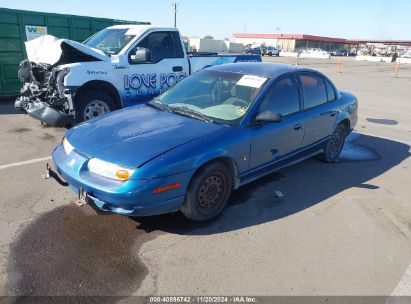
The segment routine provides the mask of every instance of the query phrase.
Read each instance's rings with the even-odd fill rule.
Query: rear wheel
[[[96,117],[103,115],[116,109],[115,101],[112,96],[105,92],[101,91],[87,90],[88,91],[81,92],[77,98],[77,104],[75,108],[75,115],[77,123],[90,120]]]
[[[207,221],[217,216],[225,207],[231,192],[232,184],[232,179],[229,169],[224,164],[216,162],[205,166],[197,172],[191,181],[187,191],[184,204],[181,210],[186,217],[194,221]]]
[[[339,124],[334,131],[325,148],[323,154],[320,155],[320,159],[324,161],[329,163],[336,162],[342,150],[344,145],[347,132],[346,128],[343,124]]]

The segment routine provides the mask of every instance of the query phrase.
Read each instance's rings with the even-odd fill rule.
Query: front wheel
[[[111,96],[105,92],[101,91],[87,90],[88,91],[81,92],[77,98],[76,102],[75,113],[76,123],[90,120],[94,118],[115,110],[116,108],[115,102]]]
[[[323,154],[320,155],[320,159],[326,162],[331,163],[336,162],[342,150],[344,145],[347,132],[346,128],[343,124],[339,124],[336,128],[328,141],[323,153]]]
[[[196,173],[191,181],[187,191],[184,204],[181,211],[186,217],[194,221],[206,221],[218,216],[224,208],[231,192],[232,184],[232,179],[228,169],[224,164],[215,162],[202,168]]]

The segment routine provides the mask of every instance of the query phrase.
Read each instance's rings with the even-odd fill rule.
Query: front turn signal
[[[126,170],[119,170],[115,172],[115,176],[120,180],[128,180],[130,175],[128,171]]]
[[[171,184],[157,188],[156,187],[153,191],[154,194],[156,194],[164,192],[175,189],[179,188],[182,184],[181,182],[178,182]]]

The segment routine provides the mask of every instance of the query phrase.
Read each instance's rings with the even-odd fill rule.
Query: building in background
[[[403,40],[359,40],[339,38],[326,37],[302,34],[267,34],[245,33],[234,33],[231,41],[244,44],[245,45],[258,46],[256,45],[272,46],[276,47],[285,52],[299,52],[305,49],[318,48],[328,51],[339,50],[343,49],[347,50],[356,49],[356,50],[361,49],[369,45],[377,44],[385,46],[385,48],[404,48],[411,47],[411,41]]]
[[[244,47],[242,43],[238,43],[226,40],[206,39],[194,37],[189,38],[189,51],[201,52],[222,53],[240,53],[243,51]]]

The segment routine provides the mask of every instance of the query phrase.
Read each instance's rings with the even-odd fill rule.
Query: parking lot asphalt
[[[411,294],[410,286],[411,238],[411,163],[410,156],[411,134],[411,65],[402,67],[398,77],[394,77],[395,64],[356,62],[349,58],[343,58],[341,73],[337,72],[339,59],[328,60],[314,59],[299,59],[299,64],[318,69],[330,77],[339,88],[354,93],[359,99],[359,122],[355,131],[349,138],[339,162],[329,165],[313,158],[284,169],[243,187],[233,193],[228,206],[221,216],[211,222],[199,224],[189,222],[179,213],[143,218],[128,218],[115,215],[100,215],[88,206],[78,207],[74,204],[75,195],[54,181],[41,179],[53,147],[61,141],[65,130],[41,126],[39,122],[14,111],[12,102],[0,101],[0,230],[0,295],[182,295],[372,295]],[[295,58],[264,58],[265,61],[297,63]],[[274,191],[281,191],[285,197],[278,198]]]

